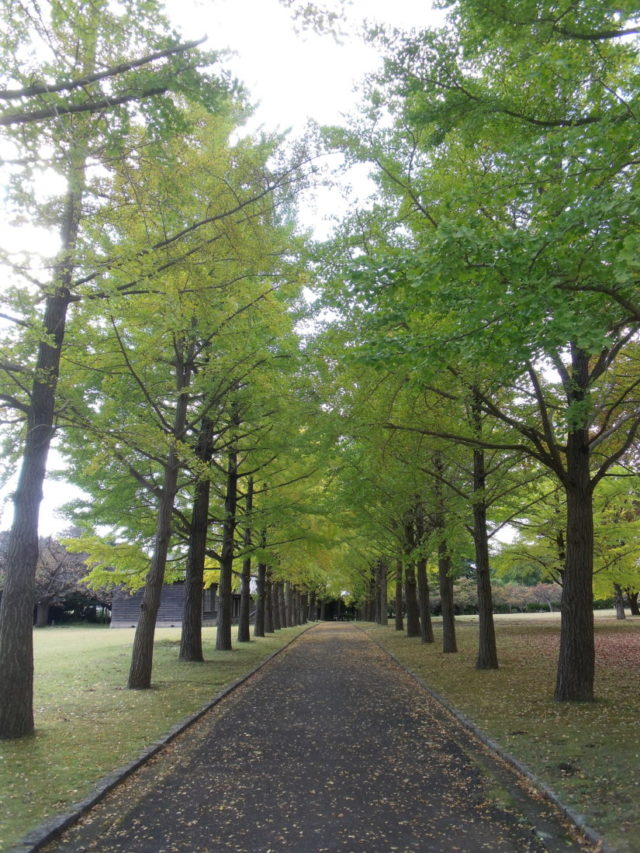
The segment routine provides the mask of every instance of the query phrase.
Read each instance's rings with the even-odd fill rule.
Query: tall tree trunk
[[[272,582],[272,589],[273,613],[273,627],[275,631],[279,630],[283,627],[282,620],[282,615],[280,589],[281,585],[280,582]]]
[[[283,602],[284,606],[283,617],[283,627],[290,627],[294,624],[293,617],[293,592],[291,583],[287,581],[284,583],[283,590]]]
[[[243,562],[241,581],[241,597],[237,640],[241,642],[250,642],[250,615],[251,597],[250,593],[251,571],[251,557],[246,552]],[[248,552],[251,546],[251,515],[253,507],[253,480],[250,476],[248,482],[245,506],[245,516],[246,520],[243,538],[244,550]]]
[[[165,466],[165,470],[156,526],[154,549],[149,571],[147,575],[134,640],[128,682],[129,689],[149,689],[151,682],[154,638],[157,614],[160,603],[171,531],[171,525],[179,468],[178,456],[174,447],[170,452]]]
[[[192,662],[203,662],[202,637],[202,614],[203,580],[209,517],[210,483],[209,476],[196,480],[189,536],[189,544],[186,565],[185,592],[182,621],[181,640],[179,660]],[[211,461],[213,450],[213,422],[205,417],[201,424],[196,450],[196,458],[207,464]]]
[[[219,605],[217,625],[216,650],[221,651],[232,651],[231,629],[232,625],[232,586],[234,551],[234,543],[236,524],[238,470],[237,449],[233,444],[228,453],[227,475],[221,555],[219,593]],[[238,420],[234,413],[232,420],[234,426],[238,426]]]
[[[257,587],[256,610],[254,629],[254,637],[265,637],[266,613],[266,564],[260,561],[257,568]]]
[[[388,624],[388,566],[385,559],[381,558],[378,563],[377,570],[378,616],[377,623],[386,627]]]
[[[619,583],[614,583],[614,597],[616,613],[616,620],[622,620],[626,619],[626,616],[624,606],[624,599],[623,592],[621,587]]]
[[[479,642],[476,669],[498,669],[498,659],[494,624],[486,514],[486,483],[485,454],[483,449],[477,448],[473,450],[473,536],[475,552],[476,574],[479,620]],[[474,388],[474,396],[472,408],[472,417],[475,434],[480,438],[482,431],[482,420],[479,394]]]
[[[435,452],[434,457],[434,466],[439,475],[434,482],[436,498],[435,527],[439,535],[438,550],[438,564],[439,586],[443,626],[443,653],[457,653],[457,647],[455,628],[455,620],[453,594],[453,585],[451,559],[446,540],[446,510],[442,486],[444,471],[444,465],[441,452]]]
[[[560,644],[555,695],[556,701],[594,701],[595,650],[592,585],[593,569],[593,498],[590,477],[589,439],[587,427],[572,429],[567,436],[567,468],[565,485],[567,512],[566,555],[563,579]],[[575,402],[581,402],[587,396],[582,390],[588,386],[588,354],[574,348],[572,353]]]
[[[440,592],[443,627],[443,653],[456,653],[457,649],[453,595],[453,581],[451,575],[451,561],[446,542],[441,541],[438,547],[439,588]]]
[[[171,533],[171,528],[180,464],[177,447],[184,438],[187,417],[188,395],[185,391],[190,385],[192,373],[190,367],[192,356],[191,351],[186,358],[178,360],[176,364],[176,389],[178,393],[173,426],[173,442],[164,467],[163,484],[160,496],[156,526],[154,548],[149,571],[146,578],[138,622],[134,638],[128,684],[129,689],[149,689],[151,682],[154,637],[157,615],[160,603]],[[182,349],[177,345],[176,353]]]
[[[396,563],[395,594],[395,631],[403,631],[404,626],[403,623],[403,567],[402,562],[399,558]]]
[[[414,560],[412,555],[415,547],[415,534],[413,518],[408,518],[405,524],[404,531],[405,550],[406,554],[405,560],[404,577],[406,608],[407,637],[413,637],[421,636],[420,623]]]
[[[317,621],[317,609],[316,592],[312,591],[309,595],[308,606],[308,620],[313,622]]]
[[[45,299],[45,308],[26,420],[24,447],[18,482],[13,496],[14,516],[7,543],[5,580],[0,611],[0,739],[18,738],[33,733],[33,615],[38,547],[39,513],[50,445],[53,435],[55,403],[67,314],[70,303],[74,263],[73,254],[77,244],[84,186],[86,154],[84,149],[70,152],[71,162],[61,228],[61,250],[54,270],[52,287]]]
[[[266,570],[265,593],[265,633],[270,634],[274,632],[275,628],[274,601],[274,594],[273,583],[271,575],[271,570],[268,566]]]
[[[434,636],[430,604],[430,594],[427,571],[427,559],[421,555],[416,564],[416,573],[418,589],[418,601],[420,616],[421,641],[426,644],[434,642]],[[424,508],[422,502],[418,499],[415,506],[416,526],[416,541],[418,546],[424,546],[424,542],[426,531]]]
[[[284,628],[288,627],[286,619],[285,594],[284,582],[280,581],[277,586],[277,598],[280,628]]]

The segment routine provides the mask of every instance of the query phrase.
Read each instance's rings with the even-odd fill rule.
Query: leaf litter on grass
[[[458,620],[459,654],[441,654],[439,627],[434,645],[425,645],[392,629],[370,628],[375,638],[435,690],[550,787],[572,811],[583,816],[587,824],[606,839],[611,848],[622,853],[633,853],[639,849],[640,816],[637,810],[640,781],[638,773],[640,750],[637,740],[637,725],[640,709],[640,687],[636,676],[640,662],[640,619],[629,619],[619,622],[609,616],[596,613],[596,703],[556,703],[553,698],[560,621],[532,617],[496,618],[496,628],[500,667],[499,671],[475,671],[477,627],[473,622]]]

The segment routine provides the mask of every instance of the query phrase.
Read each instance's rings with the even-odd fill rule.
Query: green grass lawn
[[[440,650],[441,630],[436,622],[436,644],[424,645],[391,628],[370,627],[371,635],[416,674],[555,791],[570,809],[577,813],[617,851],[629,853],[640,850],[640,618],[617,621],[609,614],[596,613],[597,702],[584,704],[555,703],[552,698],[559,637],[559,616],[497,616],[496,623],[500,671],[478,671],[474,669],[477,649],[477,619],[470,617],[457,620],[459,653],[443,655]]]
[[[0,849],[5,849],[37,824],[87,796],[103,775],[129,762],[181,720],[201,708],[222,689],[248,671],[303,630],[294,627],[246,644],[234,644],[233,652],[215,652],[215,628],[204,629],[205,664],[178,662],[180,629],[157,629],[152,690],[132,691],[125,688],[134,630],[73,626],[35,630],[35,675],[34,697],[37,734],[19,741],[0,741]]]

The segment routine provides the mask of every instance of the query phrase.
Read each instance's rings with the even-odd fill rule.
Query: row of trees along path
[[[112,851],[273,851],[394,850],[465,851],[576,851],[582,847],[549,804],[532,795],[436,702],[423,688],[361,630],[347,623],[322,623],[308,631],[126,781],[63,836],[44,848],[48,853],[79,850]],[[507,790],[510,806],[504,805]]]

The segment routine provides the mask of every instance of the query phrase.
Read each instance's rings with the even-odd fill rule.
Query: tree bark
[[[456,653],[457,649],[453,595],[453,581],[451,575],[451,560],[446,543],[442,541],[438,547],[438,560],[439,582],[443,627],[443,653]]]
[[[420,616],[421,641],[426,644],[434,642],[434,636],[430,604],[430,594],[427,571],[427,561],[425,557],[419,557],[416,564],[416,573],[418,589],[418,601]],[[424,510],[422,503],[418,500],[415,510],[416,518],[416,541],[418,546],[424,545],[426,530]]]
[[[48,626],[49,618],[50,604],[50,600],[42,600],[37,602],[36,609],[36,613],[35,628],[43,628]]]
[[[561,623],[560,644],[555,695],[556,701],[594,701],[595,651],[592,586],[593,568],[593,493],[590,476],[589,437],[586,426],[570,430],[567,437],[565,490],[567,511],[566,550],[561,608]],[[588,383],[588,355],[580,350],[572,348],[574,398],[577,403],[585,400]]]
[[[282,615],[280,591],[281,582],[272,582],[272,589],[273,613],[273,627],[275,631],[279,630],[283,627],[282,622]]]
[[[237,640],[241,642],[250,642],[250,615],[251,597],[250,593],[251,571],[251,557],[246,552],[243,562],[241,578],[241,596]],[[249,477],[245,502],[245,515],[246,521],[244,529],[243,541],[244,549],[248,552],[251,546],[251,515],[253,507],[253,479]]]
[[[232,651],[231,629],[232,625],[232,586],[234,551],[234,543],[236,524],[238,469],[237,448],[233,445],[228,453],[224,519],[221,551],[218,618],[217,623],[216,651]],[[238,420],[234,414],[233,419],[234,426],[238,426]]]
[[[630,590],[626,590],[627,605],[630,609],[631,616],[640,616],[640,608],[638,602],[639,592],[632,591]]]
[[[274,595],[273,584],[271,575],[271,571],[267,566],[266,570],[265,593],[265,633],[270,634],[274,632],[275,627],[274,604]]]
[[[415,546],[415,535],[413,517],[406,520],[404,531],[405,547],[406,554],[405,559],[404,578],[406,610],[407,637],[416,637],[421,635],[419,611],[415,570],[415,563],[412,556]]]
[[[622,620],[626,619],[626,616],[624,606],[624,599],[623,592],[621,587],[618,583],[614,583],[614,597],[616,613],[616,620]]]
[[[265,563],[258,563],[257,572],[257,585],[256,612],[254,628],[254,637],[265,637],[266,611],[266,570],[267,568]]]
[[[210,484],[209,476],[197,480],[195,487],[191,522],[189,530],[189,545],[186,566],[185,591],[179,659],[184,661],[197,662],[204,662],[202,643],[202,615],[203,581],[209,516]],[[206,417],[201,424],[196,450],[196,458],[206,463],[210,463],[213,453],[213,422]]]
[[[0,739],[18,738],[32,733],[34,729],[33,708],[33,619],[35,576],[38,557],[38,535],[39,513],[50,445],[53,436],[55,403],[68,308],[70,304],[73,269],[73,253],[77,244],[84,184],[85,154],[83,150],[71,164],[62,222],[60,259],[55,266],[53,286],[45,301],[42,336],[38,348],[27,416],[27,426],[19,477],[13,500],[14,516],[7,543],[7,567],[0,612]]]
[[[395,631],[403,631],[404,627],[403,622],[403,568],[402,561],[398,558],[396,565],[395,594]]]
[[[486,514],[486,475],[484,450],[477,448],[473,450],[473,536],[475,552],[476,575],[479,621],[479,642],[476,669],[498,669],[498,658],[494,624]],[[472,409],[473,424],[477,435],[481,437],[482,427],[480,400],[475,394]]]
[[[380,559],[377,566],[377,591],[378,603],[377,607],[378,615],[377,623],[386,627],[388,624],[388,566],[385,559]]]

